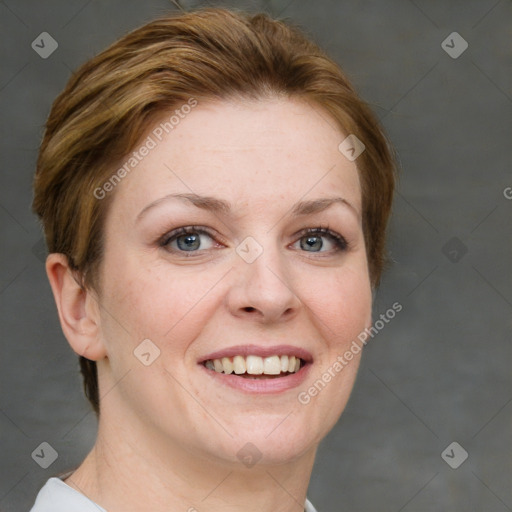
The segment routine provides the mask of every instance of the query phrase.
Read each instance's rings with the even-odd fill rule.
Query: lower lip
[[[307,362],[298,372],[286,376],[269,379],[256,379],[241,377],[235,374],[227,374],[216,372],[207,368],[201,364],[201,368],[216,381],[220,383],[243,392],[254,394],[277,394],[297,387],[304,382],[309,372],[311,364]]]

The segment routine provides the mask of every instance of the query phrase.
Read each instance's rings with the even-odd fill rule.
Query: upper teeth
[[[259,356],[251,355],[245,357],[238,355],[232,358],[224,357],[220,359],[206,360],[205,365],[206,367],[217,372],[229,374],[233,373],[238,374],[242,374],[247,373],[253,375],[267,374],[268,375],[278,375],[282,372],[290,372],[295,373],[300,369],[301,361],[299,357],[285,355],[281,356],[275,355],[263,358]]]

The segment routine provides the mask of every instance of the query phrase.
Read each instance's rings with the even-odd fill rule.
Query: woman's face
[[[200,102],[167,133],[159,123],[138,148],[137,163],[115,189],[105,228],[105,253],[102,265],[101,335],[108,357],[99,362],[103,421],[111,421],[145,443],[151,441],[163,457],[178,448],[209,460],[240,463],[244,456],[269,463],[285,462],[310,453],[334,425],[346,404],[355,379],[360,353],[338,371],[332,368],[371,321],[371,292],[361,220],[361,192],[356,165],[341,154],[337,147],[345,137],[324,111],[297,100],[278,99],[253,102]],[[301,358],[301,368],[295,373],[291,355]],[[326,227],[330,232],[306,232]],[[308,392],[317,380],[316,391]]]

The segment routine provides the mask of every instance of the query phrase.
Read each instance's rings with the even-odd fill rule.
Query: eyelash
[[[204,226],[194,226],[179,227],[178,228],[161,236],[158,240],[158,245],[173,253],[179,253],[185,255],[185,257],[194,257],[194,254],[201,253],[201,249],[194,251],[184,251],[171,249],[167,246],[179,236],[189,234],[206,234],[215,241],[215,237],[210,229]],[[331,239],[335,246],[335,248],[332,252],[336,253],[346,251],[349,247],[347,240],[342,236],[326,227],[319,226],[314,228],[308,228],[298,232],[299,240],[309,235],[322,235]],[[319,252],[311,251],[314,255],[332,251],[324,251]],[[304,252],[310,252],[308,251],[301,251]]]

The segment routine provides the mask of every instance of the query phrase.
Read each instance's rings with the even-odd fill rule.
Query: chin
[[[307,417],[302,417],[297,422],[297,416],[291,408],[286,413],[278,414],[266,414],[261,412],[257,415],[252,414],[247,417],[240,417],[235,421],[230,422],[228,429],[233,436],[232,439],[226,434],[217,446],[213,455],[230,463],[245,464],[249,467],[256,464],[263,465],[280,465],[292,462],[316,450],[319,442],[326,435],[327,431],[323,429],[317,432],[312,428]]]

